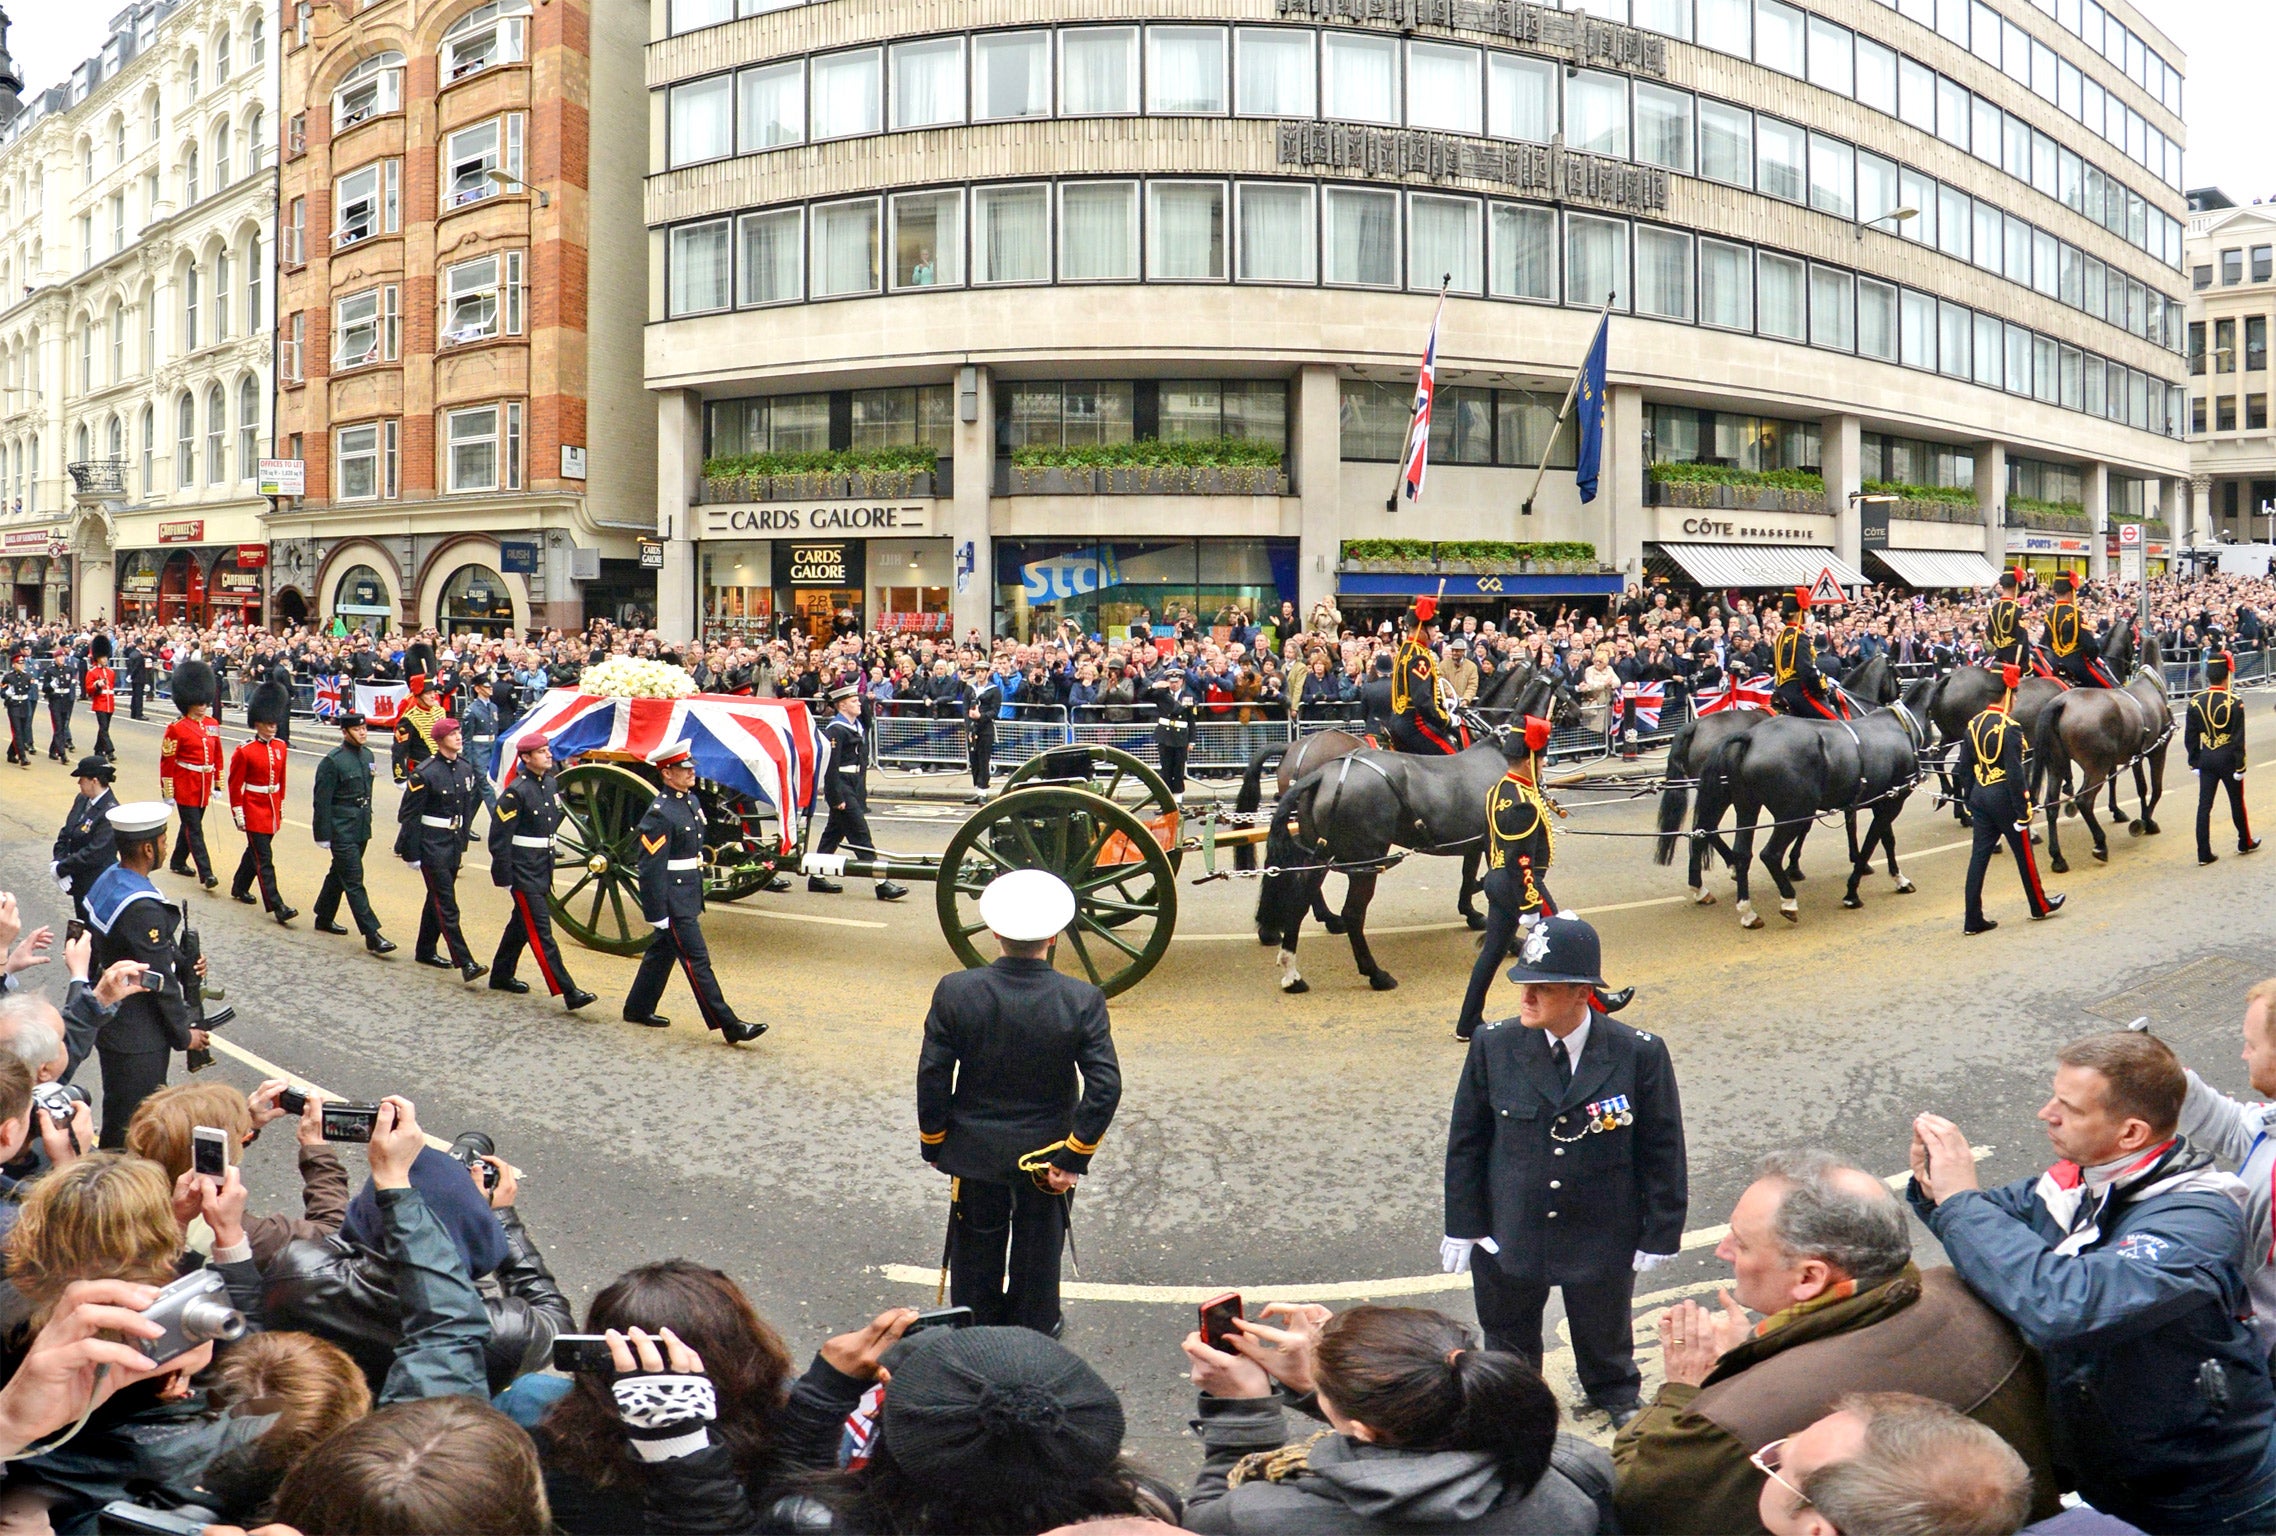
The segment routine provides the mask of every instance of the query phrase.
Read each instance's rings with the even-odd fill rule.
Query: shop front
[[[1370,630],[1386,620],[1395,623],[1418,596],[1437,596],[1443,622],[1453,624],[1467,616],[1507,629],[1510,613],[1523,608],[1539,616],[1576,604],[1600,605],[1620,596],[1624,582],[1618,573],[1549,574],[1518,569],[1499,573],[1448,573],[1418,568],[1411,571],[1348,571],[1338,574],[1335,601],[1348,627]]]
[[[2069,572],[2083,582],[2089,576],[2093,550],[2093,536],[2084,533],[2072,534],[2010,527],[2007,531],[2008,568],[2021,568],[2044,583],[2058,573]]]
[[[832,636],[840,615],[848,614],[864,629],[947,635],[953,630],[950,540],[933,536],[935,503],[923,498],[892,504],[862,503],[746,504],[704,507],[696,569],[699,638],[709,646],[737,636],[753,641],[798,631],[823,642]]]
[[[334,580],[330,610],[337,628],[344,630],[363,630],[376,635],[385,634],[394,624],[396,610],[390,587],[376,567],[359,563],[349,567]]]
[[[121,553],[117,558],[115,584],[117,621],[123,625],[156,622],[158,615],[158,591],[162,561],[157,551],[140,550]]]
[[[437,605],[434,627],[446,637],[472,633],[489,639],[506,638],[518,634],[513,598],[501,573],[486,564],[473,562],[457,565],[445,581]]]
[[[1827,570],[1844,589],[1866,584],[1865,574],[1840,558],[1835,549],[1837,519],[1825,513],[1660,507],[1652,508],[1653,539],[1644,546],[1647,568],[1677,584],[1704,593],[1731,591],[1762,592],[1810,586]]]
[[[2173,570],[2174,555],[2171,540],[2163,538],[2149,538],[2145,536],[2142,541],[2146,572],[2152,578],[2168,575]],[[2119,525],[2114,524],[2104,538],[2109,573],[2114,579],[2119,577],[2123,561],[2122,536]]]
[[[37,622],[44,618],[46,558],[42,555],[0,561],[0,576],[10,592],[9,611],[17,622]]]
[[[1180,620],[1190,619],[1202,633],[1230,631],[1229,610],[1238,609],[1260,622],[1270,622],[1283,602],[1298,603],[1299,541],[1292,537],[1130,539],[1113,541],[1000,538],[995,540],[995,632],[1024,640],[1054,636],[1070,621],[1085,635],[1127,637],[1133,624],[1146,623],[1157,636],[1173,635]]]

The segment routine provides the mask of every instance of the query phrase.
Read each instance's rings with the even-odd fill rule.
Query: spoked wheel
[[[756,799],[711,780],[698,779],[695,793],[706,817],[704,883],[707,900],[733,901],[760,891],[773,879],[778,868],[774,843],[766,833],[764,805]]]
[[[1176,913],[1176,866],[1150,825],[1125,807],[1079,788],[1035,787],[1005,794],[969,817],[952,838],[941,860],[935,899],[943,934],[967,967],[986,965],[995,957],[980,948],[987,930],[978,910],[979,895],[999,875],[1019,869],[1044,869],[1066,881],[1076,896],[1076,914],[1054,950],[1058,968],[1085,977],[1112,997],[1135,985],[1158,963],[1172,939]]]
[[[1091,793],[1119,804],[1125,792],[1139,797],[1130,809],[1147,822],[1164,848],[1173,873],[1182,865],[1182,818],[1177,799],[1158,772],[1137,756],[1111,746],[1097,745],[1038,754],[1024,761],[1005,779],[1001,793],[1008,795],[1037,779],[1056,779],[1055,765],[1087,753],[1090,768],[1087,785],[1064,781],[1068,787],[1087,788]]]
[[[657,792],[651,784],[632,770],[609,764],[583,764],[564,769],[559,778],[563,819],[556,832],[554,890],[548,901],[556,921],[584,947],[628,957],[645,951],[654,933],[642,916],[639,897],[637,825]]]

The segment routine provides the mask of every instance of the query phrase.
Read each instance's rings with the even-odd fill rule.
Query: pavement
[[[798,1354],[892,1304],[930,1304],[946,1211],[946,1182],[918,1160],[912,1082],[927,998],[951,960],[927,888],[889,906],[851,880],[844,896],[762,895],[711,911],[705,921],[729,998],[772,1032],[736,1049],[701,1030],[683,986],[666,992],[671,1030],[643,1030],[617,1017],[635,962],[569,948],[570,970],[603,1000],[580,1016],[412,965],[418,878],[387,854],[396,798],[383,773],[370,869],[374,903],[402,951],[389,961],[225,898],[242,842],[222,812],[208,818],[223,893],[160,877],[192,912],[238,1014],[215,1070],[250,1088],[270,1067],[359,1100],[403,1090],[438,1137],[480,1127],[526,1175],[521,1199],[532,1231],[578,1304],[631,1264],[681,1254],[734,1274]],[[1650,1311],[1728,1280],[1711,1249],[1757,1155],[1779,1144],[1827,1144],[1890,1176],[1903,1172],[1912,1114],[1931,1108],[1959,1122],[1998,1181],[2036,1174],[2048,1156],[2034,1119],[2058,1044],[2143,1014],[2218,1085],[2244,1092],[2235,1035],[2244,989],[2266,972],[2276,913],[2263,896],[2276,853],[2198,868],[2190,836],[2196,786],[2173,752],[2160,837],[2115,836],[2105,865],[2070,827],[2069,905],[2054,922],[2026,923],[2011,864],[1995,865],[1988,888],[1996,934],[1960,935],[1966,833],[1918,794],[1898,826],[1908,897],[1877,870],[1857,912],[1839,908],[1838,827],[1813,831],[1798,921],[1742,932],[1720,873],[1716,906],[1692,906],[1680,870],[1651,862],[1651,801],[1567,790],[1551,885],[1603,931],[1610,979],[1639,989],[1624,1020],[1668,1039],[1687,1106],[1692,1201],[1683,1256],[1650,1276],[1637,1303],[1648,1390],[1656,1379]],[[1112,1007],[1126,1084],[1122,1108],[1079,1198],[1065,1335],[1126,1397],[1134,1452],[1174,1477],[1198,1462],[1179,1343],[1204,1295],[1385,1301],[1471,1313],[1465,1282],[1436,1273],[1446,1106],[1464,1055],[1449,1035],[1476,944],[1452,908],[1457,865],[1417,857],[1383,878],[1369,928],[1398,990],[1371,992],[1340,940],[1312,930],[1299,948],[1311,993],[1287,997],[1252,928],[1253,881],[1181,884],[1177,936],[1160,968]],[[73,789],[64,769],[0,769],[0,886],[24,895],[30,920],[62,922],[45,866]],[[286,899],[307,911],[323,870],[305,829],[308,783],[331,734],[300,723],[288,778],[292,823],[278,840]],[[899,850],[938,851],[962,812],[880,783],[879,837]],[[486,962],[509,913],[478,848],[459,885],[470,943]],[[123,799],[154,796],[159,715],[117,724]],[[283,1206],[295,1189],[289,1154],[256,1150],[249,1168],[259,1200]],[[2275,774],[2247,778],[2252,814],[2276,822]],[[1551,1381],[1572,1398],[1569,1350],[1549,1360]],[[1515,1011],[1514,988],[1498,983],[1488,1012]]]

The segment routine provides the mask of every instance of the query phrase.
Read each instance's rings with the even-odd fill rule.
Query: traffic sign
[[[1812,603],[1839,603],[1845,600],[1846,594],[1829,567],[1823,567],[1812,585],[1809,594]]]
[[[2123,523],[2119,529],[2119,543],[2121,548],[2138,546],[2142,543],[2143,525],[2139,523]]]

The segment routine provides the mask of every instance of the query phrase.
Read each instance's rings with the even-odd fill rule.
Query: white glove
[[[331,850],[331,843],[319,841],[314,845],[319,851],[324,853],[329,854]]]
[[[246,818],[244,812],[240,810],[232,810],[232,820],[237,830],[244,831],[246,827]]]
[[[671,919],[667,918],[654,921],[652,925],[656,930],[665,930],[669,928]]]
[[[1678,1256],[1673,1254],[1656,1254],[1637,1250],[1633,1256],[1633,1271],[1639,1274],[1646,1273],[1674,1260]]]
[[[1498,1246],[1491,1236],[1477,1239],[1458,1238],[1448,1236],[1442,1237],[1440,1253],[1443,1272],[1451,1274],[1461,1274],[1469,1271],[1472,1249],[1482,1247],[1490,1254],[1498,1255]]]

